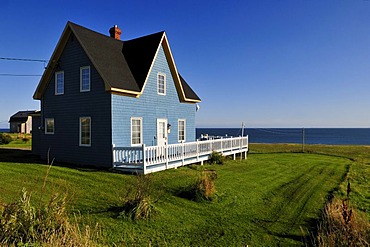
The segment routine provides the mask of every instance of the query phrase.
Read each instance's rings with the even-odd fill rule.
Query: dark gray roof
[[[201,100],[188,84],[180,74],[179,75],[182,85],[186,98],[190,98],[191,99],[200,101]]]
[[[64,48],[68,36],[74,34],[106,84],[107,90],[115,91],[117,89],[132,94],[140,95],[159,46],[165,36],[165,32],[160,32],[134,39],[126,41],[117,40],[108,36],[96,32],[71,22],[68,22],[55,50],[48,66],[52,68]],[[166,56],[170,60],[172,71],[176,71],[175,75],[177,84],[181,83],[181,87],[176,88],[183,88],[183,92],[178,91],[180,98],[185,101],[194,102],[201,101],[195,93],[185,81],[185,80],[178,75],[173,61],[172,55]],[[34,95],[34,99],[40,99],[52,74],[50,69],[47,69],[42,77]]]
[[[9,122],[26,122],[28,118],[29,115],[38,111],[34,110],[32,111],[20,111],[11,116]]]
[[[133,91],[141,91],[131,71],[123,54],[123,42],[107,36],[98,33],[73,23],[69,22],[69,25],[85,50],[92,60],[103,79],[107,81],[112,87]]]

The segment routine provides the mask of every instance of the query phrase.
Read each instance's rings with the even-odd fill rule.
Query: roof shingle
[[[64,49],[67,38],[63,36],[74,34],[104,81],[108,86],[108,90],[112,91],[117,90],[136,95],[141,95],[145,83],[158,49],[162,41],[165,36],[165,32],[160,32],[134,39],[126,41],[117,40],[108,36],[96,32],[71,22],[68,22],[56,49]],[[176,80],[181,86],[184,92],[178,92],[183,101],[198,102],[201,100],[181,76],[177,74]],[[40,99],[45,89],[51,75],[47,68],[34,95],[34,99]],[[62,53],[54,51],[51,61],[59,60],[58,55]],[[173,63],[174,71],[177,71]]]

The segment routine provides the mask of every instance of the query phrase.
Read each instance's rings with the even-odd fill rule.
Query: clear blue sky
[[[243,120],[248,127],[370,127],[370,0],[260,0],[228,1],[109,1],[72,1],[42,0],[34,1],[0,0],[0,57],[49,59],[68,20],[107,35],[110,27],[116,24],[124,31],[121,38],[125,40],[163,30],[166,31],[178,70],[202,99],[196,122],[198,127],[239,127]],[[39,102],[31,99],[40,77],[20,77],[0,76],[0,128],[7,128],[9,117],[19,110],[39,109]],[[0,60],[0,74],[22,74],[41,75],[44,69],[44,63],[7,61]]]

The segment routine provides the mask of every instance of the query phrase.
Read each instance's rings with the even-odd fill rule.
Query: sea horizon
[[[283,127],[281,128],[274,128],[244,128],[243,132],[243,136],[249,135],[249,143],[295,143],[336,145],[370,145],[370,128],[360,127],[332,127],[334,128],[326,127],[298,128]],[[196,139],[200,139],[202,134],[208,134],[209,136],[230,137],[242,136],[242,128],[231,128],[223,127],[213,128],[215,127],[207,128],[202,127],[200,128],[196,128]],[[8,133],[11,130],[8,128],[0,128],[0,132]]]
[[[322,128],[245,128],[243,132],[243,136],[249,135],[249,143],[295,143],[316,144],[339,145],[370,145],[370,128],[329,128],[326,127]],[[241,136],[242,132],[242,127],[237,128],[196,128],[196,138],[199,139],[203,133],[213,136]]]

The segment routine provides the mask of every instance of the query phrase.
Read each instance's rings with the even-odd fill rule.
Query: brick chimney
[[[118,40],[120,40],[120,36],[122,33],[122,32],[118,27],[117,25],[113,25],[115,26],[109,29],[110,37],[114,38]]]

